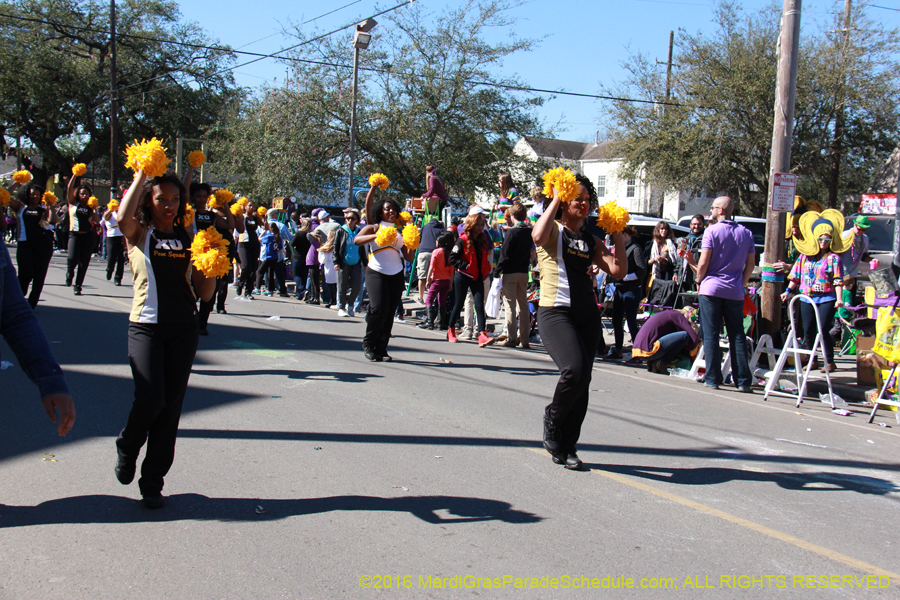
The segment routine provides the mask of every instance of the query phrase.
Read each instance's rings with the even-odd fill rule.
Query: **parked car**
[[[766,219],[741,216],[735,216],[734,221],[748,228],[751,232],[753,236],[756,253],[755,261],[758,266],[760,258],[764,251],[765,245]],[[694,215],[687,215],[678,220],[677,225],[684,227],[689,229],[691,219]],[[708,221],[708,215],[703,216]]]

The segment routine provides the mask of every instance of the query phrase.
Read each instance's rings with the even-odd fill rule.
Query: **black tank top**
[[[19,239],[23,241],[35,241],[40,240],[44,230],[40,223],[46,213],[42,206],[25,207],[21,212],[21,221],[24,232],[24,236]]]
[[[256,217],[245,217],[244,223],[246,232],[248,237],[247,241],[244,243],[254,246],[259,246],[259,242],[257,234],[258,221],[257,221]]]
[[[217,219],[217,214],[206,211],[201,212],[197,210],[195,217],[195,221],[198,231],[214,227]]]
[[[70,214],[74,212],[74,218],[70,218],[70,231],[78,233],[89,233],[93,231],[91,221],[91,217],[94,210],[89,207],[78,203],[72,211],[70,208]]]
[[[196,314],[196,300],[189,280],[191,264],[190,238],[183,228],[177,227],[170,233],[163,233],[151,227],[140,244],[130,249],[129,256],[134,276],[135,295],[132,308],[131,321],[149,323],[180,323],[193,321]]]

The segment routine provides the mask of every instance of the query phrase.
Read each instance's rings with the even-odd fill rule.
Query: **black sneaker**
[[[217,308],[216,312],[218,313],[216,314],[227,314],[227,310],[226,312],[225,308]]]
[[[554,463],[563,465],[566,469],[575,470],[582,470],[583,466],[583,462],[580,460],[575,451],[571,451],[563,455],[554,455],[552,459]]]
[[[136,468],[136,459],[130,459],[119,454],[116,465],[114,469],[115,475],[118,481],[123,485],[129,485],[134,479]]]
[[[382,362],[382,357],[378,356],[374,351],[368,348],[364,348],[364,354],[369,361],[376,362]]]
[[[392,357],[385,353],[385,354],[380,355],[380,357],[381,361],[386,362],[392,362]]]
[[[605,357],[608,360],[622,360],[623,356],[620,351],[619,351],[614,347],[610,347]]]
[[[201,328],[198,333],[202,336],[208,336],[209,334],[208,330],[205,328]]]
[[[157,495],[143,496],[143,502],[144,506],[149,509],[159,509],[164,507],[165,503],[164,497],[160,494],[155,494]]]
[[[116,286],[120,286],[122,285],[122,281],[121,279],[117,279],[114,281],[114,285]]]
[[[560,443],[561,433],[552,421],[552,420],[545,416],[543,422],[544,427],[543,434],[543,447],[555,458],[561,454],[561,450]]]
[[[72,285],[72,278],[70,277],[66,277],[65,282],[65,286],[67,287],[71,287]]]
[[[83,295],[82,294],[82,289],[80,286],[76,286],[72,289],[74,290],[74,295],[79,296]]]

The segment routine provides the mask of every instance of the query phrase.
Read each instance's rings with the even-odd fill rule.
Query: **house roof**
[[[613,146],[615,142],[607,141],[599,143],[570,141],[539,137],[525,136],[525,140],[538,156],[546,158],[563,158],[571,160],[601,160],[616,157]]]

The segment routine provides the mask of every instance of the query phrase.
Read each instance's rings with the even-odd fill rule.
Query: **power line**
[[[869,5],[870,7],[882,9],[896,12],[900,12],[900,9],[896,8],[880,6],[876,5]]]

